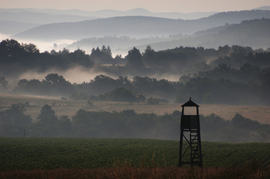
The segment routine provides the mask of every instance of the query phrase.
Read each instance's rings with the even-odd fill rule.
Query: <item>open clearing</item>
[[[175,103],[162,103],[158,105],[147,105],[144,103],[113,102],[109,101],[106,102],[102,101],[93,101],[93,106],[89,106],[86,101],[61,100],[60,98],[54,98],[33,96],[21,95],[8,95],[0,94],[0,110],[2,111],[10,107],[12,104],[29,102],[30,106],[26,108],[26,114],[30,115],[34,121],[40,112],[41,108],[46,104],[51,105],[57,116],[66,115],[70,117],[74,116],[79,109],[83,109],[91,111],[105,111],[109,112],[116,111],[118,112],[123,110],[130,109],[134,110],[137,113],[154,113],[158,115],[163,115],[166,113],[171,113],[176,110],[181,111],[181,104]],[[216,105],[200,104],[200,114],[205,116],[209,115],[213,113],[227,120],[232,119],[236,113],[238,113],[245,117],[250,119],[255,120],[263,124],[270,124],[270,106],[258,106],[236,105]]]
[[[169,140],[137,139],[102,139],[62,138],[14,138],[0,137],[0,171],[19,170],[49,169],[68,168],[108,168],[117,166],[128,165],[136,167],[159,166],[159,167],[174,166],[178,166],[179,141]],[[270,143],[249,143],[235,144],[215,142],[202,142],[202,149],[203,163],[204,167],[236,167],[245,165],[249,162],[256,161],[263,166],[268,166],[270,163],[270,157],[269,153],[270,147]],[[184,148],[186,148],[187,143],[184,143]]]

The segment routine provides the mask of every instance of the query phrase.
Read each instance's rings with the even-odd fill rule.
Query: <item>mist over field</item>
[[[203,106],[201,118],[202,139],[206,141],[225,142],[269,142],[270,131],[268,115],[270,100],[269,90],[270,86],[270,10],[266,9],[222,12],[212,12],[185,14],[177,13],[153,13],[144,9],[135,9],[128,11],[102,11],[92,12],[71,10],[67,11],[43,9],[0,9],[0,14],[5,15],[6,19],[0,19],[1,26],[0,31],[0,104],[0,136],[20,137],[25,129],[28,137],[67,137],[90,138],[141,138],[178,140],[181,111],[181,105],[191,97],[193,101]],[[207,111],[205,106],[209,107],[211,112]],[[231,107],[238,110],[227,110]]]
[[[92,69],[90,70],[80,66],[81,67],[75,67],[70,69],[64,70],[66,71],[51,70],[45,71],[47,72],[40,73],[36,71],[28,71],[20,75],[18,79],[25,79],[29,80],[33,79],[37,79],[41,81],[49,74],[53,73],[56,74],[56,73],[65,77],[66,80],[73,84],[74,83],[80,84],[81,83],[85,82],[89,82],[95,78],[97,76],[103,74],[103,75],[107,75],[106,73],[102,72],[98,72],[98,70]],[[119,78],[117,77],[111,76],[114,78]]]

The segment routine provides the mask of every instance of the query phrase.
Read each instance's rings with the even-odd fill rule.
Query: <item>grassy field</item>
[[[99,102],[93,101],[94,106],[89,106],[86,101],[61,100],[60,98],[50,98],[29,96],[17,95],[6,95],[0,94],[0,110],[2,111],[8,108],[13,104],[18,103],[24,103],[29,102],[30,106],[25,109],[27,109],[26,114],[30,115],[34,121],[40,112],[41,109],[44,104],[48,104],[51,105],[57,116],[66,115],[70,117],[74,116],[79,109],[83,109],[91,111],[106,111],[110,112],[115,111],[120,111],[128,109],[133,109],[137,113],[154,113],[159,115],[163,115],[166,113],[171,113],[175,110],[181,110],[181,104],[171,103],[165,103],[157,105],[147,105],[143,103],[112,102]],[[212,105],[200,104],[200,114],[207,116],[213,113],[227,120],[232,119],[236,113],[238,113],[245,117],[250,119],[255,120],[263,124],[270,124],[270,106],[254,106],[232,105]]]
[[[196,168],[188,169],[190,168],[168,167],[154,167],[136,168],[127,166],[123,167],[104,168],[92,169],[65,169],[43,170],[21,171],[14,171],[0,172],[0,178],[3,179],[37,179],[35,178],[44,179],[48,178],[53,179],[114,179],[177,179],[175,178],[183,179],[243,179],[270,179],[270,167],[255,167],[251,164],[245,166],[241,167],[231,168]]]
[[[48,169],[57,169],[61,168],[70,169],[78,168],[82,169],[107,168],[123,166],[146,167],[166,167],[178,165],[178,161],[179,141],[139,139],[92,139],[58,138],[1,138],[0,140],[0,171],[23,170]],[[270,143],[255,143],[233,144],[225,143],[203,142],[202,145],[203,161],[204,167],[237,167],[245,165],[252,161],[263,166],[268,166],[270,163]]]

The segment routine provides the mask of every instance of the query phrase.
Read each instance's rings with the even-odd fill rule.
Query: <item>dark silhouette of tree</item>
[[[141,53],[140,52],[137,48],[134,47],[133,49],[129,51],[127,56],[125,57],[127,60],[128,61],[126,65],[128,67],[134,68],[136,69],[143,68],[144,66]]]
[[[48,90],[47,93],[50,95],[57,95],[68,96],[71,94],[76,92],[75,88],[73,86],[70,82],[65,80],[65,78],[61,75],[56,74],[58,73],[51,73],[53,74],[49,74],[44,78],[46,79],[42,82],[42,86]]]
[[[113,60],[111,50],[109,46],[106,49],[105,45],[103,45],[101,51],[99,47],[98,46],[95,50],[95,48],[93,48],[90,56],[92,60],[98,63],[105,63],[105,64],[107,63],[112,64],[113,62]]]
[[[64,49],[58,52],[54,51],[51,53],[48,52],[40,53],[35,44],[21,44],[17,41],[13,39],[7,39],[0,42],[0,75],[7,77],[14,76],[18,76],[22,73],[29,70],[36,70],[39,72],[44,72],[47,70],[52,68],[61,70],[65,70],[72,67],[77,66],[82,66],[88,68],[94,67],[94,63],[90,59],[90,55],[86,54],[85,55],[85,51],[79,49],[71,53],[68,49]]]
[[[116,88],[116,89],[110,92],[106,93],[104,94],[106,95],[100,95],[100,98],[103,98],[104,100],[113,101],[132,102],[136,102],[137,100],[136,95],[135,97],[135,93],[134,93],[130,90],[126,89],[122,87],[118,88]]]
[[[22,47],[26,52],[31,53],[39,53],[39,50],[36,45],[35,45],[31,43],[29,44],[22,44]]]
[[[46,104],[46,105],[43,106],[40,112],[40,113],[37,118],[39,121],[39,122],[47,124],[52,124],[57,122],[58,120],[56,115],[55,114],[54,110],[51,109],[51,106],[50,106]]]
[[[22,79],[18,81],[17,86],[20,87],[25,87],[28,81],[29,80],[23,79]]]
[[[266,105],[270,105],[270,92],[269,94],[270,88],[270,76],[269,78],[270,72],[269,72],[267,73],[266,73],[260,77],[261,79],[260,87],[259,90],[259,94],[260,98],[264,103]]]
[[[248,81],[255,80],[259,74],[260,74],[261,70],[258,66],[254,66],[248,63],[246,63],[242,66],[241,66],[239,70],[241,74],[241,78],[246,81]]]
[[[0,113],[0,123],[16,125],[27,126],[31,124],[32,118],[31,120],[30,116],[24,114],[25,110],[26,112],[25,105],[23,103],[20,103],[16,104],[12,104],[12,105],[9,109],[4,111]]]
[[[56,127],[58,134],[58,136],[63,137],[70,137],[72,136],[73,128],[72,123],[68,116],[64,115],[62,116],[60,116],[58,120],[58,124],[57,122]]]
[[[85,51],[80,49],[75,50],[72,54],[71,52],[69,55],[68,60],[69,60],[71,64],[70,64],[71,66],[76,65],[80,65],[84,67],[90,68],[94,66],[94,64],[92,60],[91,62],[90,55],[85,54]]]
[[[156,54],[154,50],[150,47],[152,46],[147,46],[145,50],[145,51],[142,56],[143,60],[143,63],[144,61],[145,65],[150,66],[159,66],[159,62],[156,58]]]
[[[147,104],[151,105],[155,105],[159,104],[159,100],[155,98],[152,97],[148,98],[147,103]]]
[[[49,74],[45,77],[46,81],[47,81],[53,84],[66,83],[66,81],[62,75],[58,75],[57,73],[52,73],[50,74]]]

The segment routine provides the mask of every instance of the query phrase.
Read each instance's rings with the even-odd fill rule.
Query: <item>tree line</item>
[[[50,96],[55,96],[69,98],[73,100],[86,100],[119,101],[136,102],[136,95],[142,94],[143,96],[148,97],[152,96],[156,98],[173,98],[176,92],[175,86],[177,86],[178,82],[171,82],[167,80],[158,80],[154,78],[144,77],[139,77],[137,76],[130,80],[126,77],[121,76],[116,79],[103,75],[98,75],[92,80],[88,83],[85,82],[80,84],[72,84],[68,81],[61,75],[55,73],[51,73],[46,76],[44,80],[41,81],[37,79],[28,80],[24,79],[19,80],[16,87],[12,89],[11,93],[18,94],[41,95]]]
[[[262,69],[258,67],[248,64],[244,64],[239,70],[231,68],[224,64],[222,64],[212,70],[195,74],[191,77],[187,76],[182,76],[179,81],[173,82],[164,79],[158,80],[154,78],[134,76],[132,80],[121,76],[115,79],[104,75],[99,75],[89,82],[85,82],[80,84],[72,84],[62,76],[57,74],[48,74],[44,80],[40,81],[37,79],[28,80],[24,79],[19,80],[16,87],[11,92],[15,94],[23,94],[64,97],[74,100],[117,101],[136,102],[137,100],[136,95],[141,95],[147,98],[153,97],[159,99],[166,99],[172,102],[183,103],[189,97],[191,97],[199,103],[208,104],[223,104],[246,105],[270,105],[270,97],[269,93],[270,85],[270,67]],[[1,87],[5,91],[9,83],[6,80],[2,80]]]
[[[0,136],[11,137],[41,137],[67,137],[90,138],[145,138],[156,139],[179,140],[180,120],[181,112],[176,110],[171,114],[157,115],[152,113],[150,114],[139,114],[132,110],[124,110],[120,112],[99,112],[87,111],[82,109],[78,110],[71,120],[68,116],[56,116],[52,106],[46,104],[42,107],[37,118],[37,122],[33,123],[31,117],[24,114],[27,107],[21,103],[14,104],[7,110],[0,112]],[[207,116],[200,116],[201,126],[202,140],[207,141],[232,142],[269,142],[270,130],[270,125],[260,123],[244,117],[237,113],[231,120],[225,120],[214,114]]]
[[[51,69],[61,70],[65,70],[75,66],[83,66],[89,68],[93,67],[94,63],[90,60],[89,55],[85,54],[85,51],[79,49],[73,52],[69,52],[66,48],[58,52],[52,50],[50,54],[49,52],[40,53],[38,48],[33,44],[21,44],[17,41],[13,39],[3,40],[0,44],[0,57],[1,55],[0,62],[0,75],[7,77],[16,77],[29,70],[34,70],[38,72],[44,72]]]
[[[233,68],[238,68],[246,63],[263,68],[270,65],[269,58],[270,54],[269,49],[265,50],[261,49],[254,50],[250,47],[234,46],[229,47],[228,45],[218,47],[218,49],[198,47],[184,47],[182,46],[171,49],[156,51],[149,46],[142,52],[135,47],[129,50],[127,55],[123,58],[120,54],[113,57],[110,47],[104,45],[101,47],[92,48],[91,54],[86,54],[84,50],[78,49],[73,52],[71,52],[67,49],[57,51],[53,50],[40,53],[40,52],[36,45],[32,44],[21,44],[17,41],[13,39],[7,39],[0,42],[0,76],[7,77],[17,77],[21,74],[29,70],[34,70],[38,72],[45,72],[48,70],[53,69],[61,71],[66,70],[75,66],[81,66],[87,69],[90,69],[94,67],[99,68],[99,70],[111,75],[126,76],[126,75],[141,76],[147,76],[155,74],[162,74],[166,73],[173,74],[177,74],[181,75],[190,73],[190,74],[202,71],[206,71],[214,68],[220,64],[226,64]],[[112,64],[112,67],[105,67],[101,64]],[[126,66],[120,68],[119,64]]]
[[[123,58],[119,56],[112,58],[112,53],[109,46],[102,46],[102,48],[93,48],[90,55],[79,49],[73,52],[69,52],[66,48],[58,52],[54,51],[41,53],[34,44],[21,44],[14,40],[6,40],[0,42],[0,88],[1,92],[11,91],[13,93],[38,95],[71,97],[71,99],[96,100],[120,100],[110,96],[120,93],[118,88],[124,88],[121,98],[131,102],[135,94],[139,93],[148,98],[152,97],[155,98],[167,99],[172,102],[182,102],[190,96],[199,103],[216,104],[227,104],[270,105],[270,96],[268,92],[270,87],[270,51],[259,49],[254,50],[249,47],[234,46],[230,47],[226,45],[217,49],[205,49],[202,47],[181,47],[155,52],[149,45],[143,54],[135,47],[128,52],[127,56]],[[117,59],[121,59],[127,62],[125,66],[100,66],[101,71],[111,74],[116,74],[120,77],[116,79],[109,76],[99,75],[89,82],[85,82],[81,84],[72,84],[62,76],[57,74],[48,74],[43,81],[35,79],[20,79],[14,89],[9,89],[9,83],[5,76],[17,74],[25,70],[35,69],[42,73],[45,69],[56,68],[64,70],[75,65],[80,65],[87,68],[92,68],[95,63],[111,62]],[[154,73],[179,74],[179,81],[172,81],[147,77],[145,77]],[[128,98],[123,96],[126,91],[131,89],[130,95]],[[132,80],[126,77],[132,75]],[[174,69],[179,72],[174,73]]]

